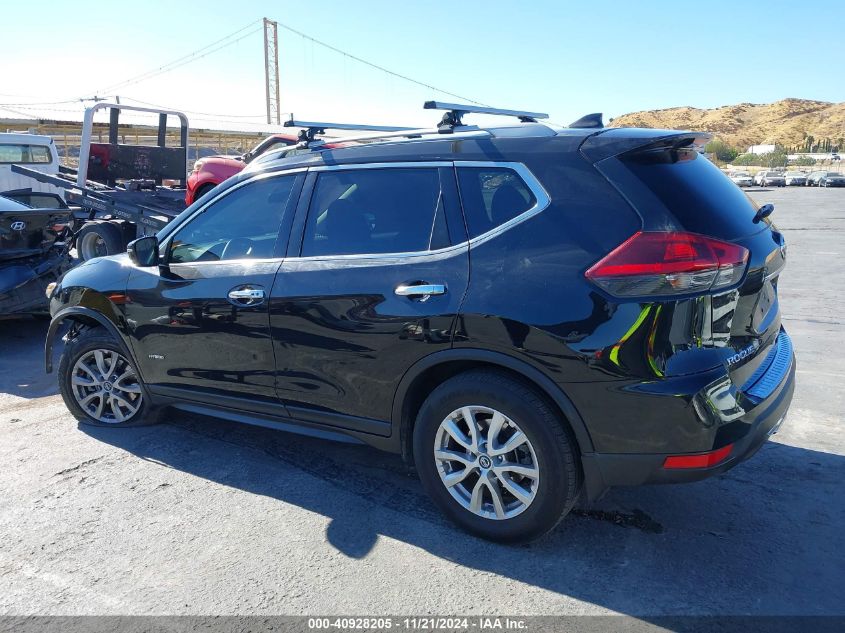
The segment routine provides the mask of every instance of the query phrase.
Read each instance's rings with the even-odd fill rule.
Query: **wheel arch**
[[[487,350],[458,348],[434,353],[420,360],[407,371],[400,381],[394,396],[392,410],[392,424],[394,429],[398,429],[398,447],[404,460],[409,464],[413,463],[411,440],[416,415],[427,393],[450,377],[471,369],[491,368],[499,370],[537,389],[541,395],[545,396],[570,426],[581,454],[594,452],[593,444],[585,423],[570,399],[559,386],[537,369],[525,362],[505,354]]]
[[[114,322],[102,313],[92,309],[80,306],[72,306],[61,310],[55,314],[51,320],[45,340],[45,368],[47,373],[52,373],[53,369],[52,356],[55,337],[62,323],[68,320],[92,327],[102,327],[112,335],[118,345],[122,347],[126,357],[132,360],[139,377],[142,380],[133,354],[126,340]]]

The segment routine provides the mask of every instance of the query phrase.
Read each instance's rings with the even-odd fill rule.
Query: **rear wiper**
[[[769,216],[774,210],[774,205],[769,203],[761,206],[757,211],[752,221],[756,223]]]

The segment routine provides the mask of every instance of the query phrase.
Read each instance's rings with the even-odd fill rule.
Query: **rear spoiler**
[[[608,158],[637,150],[645,150],[661,148],[678,148],[696,145],[702,145],[712,138],[710,134],[702,132],[632,128],[607,128],[586,138],[580,148],[581,153],[591,162],[595,163]]]

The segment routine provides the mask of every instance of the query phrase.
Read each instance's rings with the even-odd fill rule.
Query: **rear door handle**
[[[400,284],[394,291],[397,296],[402,296],[412,298],[419,298],[420,301],[426,301],[431,295],[441,295],[446,293],[446,286],[442,284],[411,284],[413,285]]]
[[[254,287],[244,286],[237,287],[229,291],[228,298],[231,303],[240,306],[251,306],[261,304],[265,299],[265,293],[263,289]]]

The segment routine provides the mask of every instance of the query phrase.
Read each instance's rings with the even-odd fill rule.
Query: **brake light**
[[[709,291],[729,287],[741,279],[746,269],[749,253],[744,247],[701,235],[683,232],[638,232],[586,271],[585,277],[612,295],[621,297],[684,294]]]
[[[706,453],[694,455],[679,455],[666,457],[664,461],[663,468],[668,469],[703,468],[714,466],[725,460],[730,454],[734,444],[730,444],[716,450]]]

